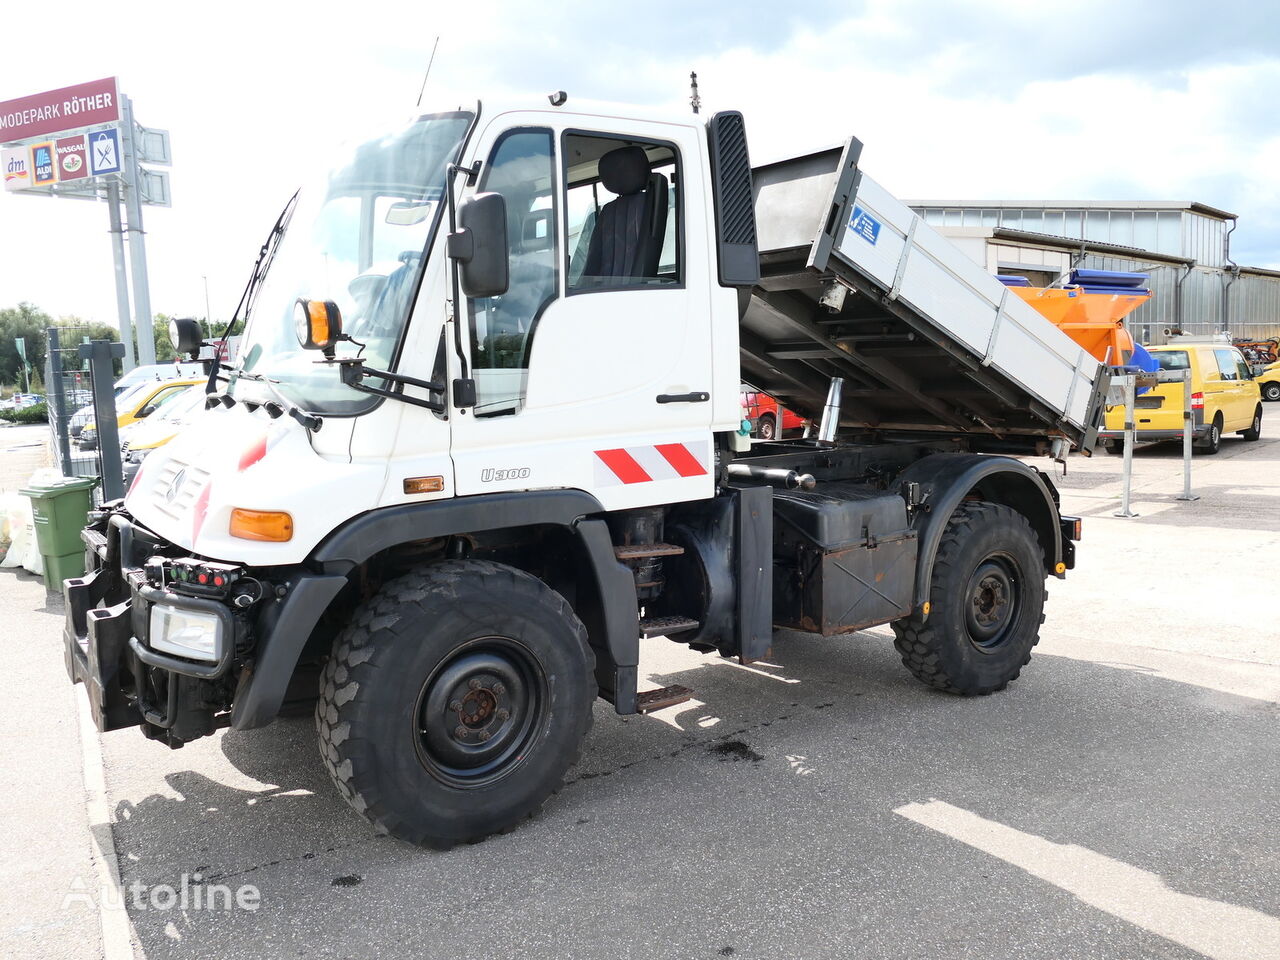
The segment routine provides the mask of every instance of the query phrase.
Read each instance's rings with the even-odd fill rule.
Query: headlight
[[[154,649],[193,659],[216,662],[221,659],[224,640],[222,634],[222,620],[214,614],[156,604],[151,608],[149,645]]]

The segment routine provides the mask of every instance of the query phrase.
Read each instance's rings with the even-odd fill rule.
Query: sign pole
[[[123,360],[123,372],[127,373],[136,366],[126,269],[121,215],[120,211],[121,193],[119,183],[114,179],[107,179],[107,202],[110,220],[110,229],[115,278],[117,309],[122,342],[126,345]]]
[[[126,179],[124,192],[129,240],[129,259],[132,270],[135,324],[137,339],[137,357],[140,365],[155,364],[155,351],[147,269],[137,148],[131,98],[121,97],[123,110],[122,137]]]

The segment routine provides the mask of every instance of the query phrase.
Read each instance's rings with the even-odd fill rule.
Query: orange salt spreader
[[[1007,286],[1097,359],[1109,366],[1125,366],[1134,362],[1135,341],[1123,325],[1123,318],[1152,297],[1146,286],[1148,274],[1092,270],[1074,270],[1064,285],[1044,288],[1033,287],[1023,276],[999,276]]]

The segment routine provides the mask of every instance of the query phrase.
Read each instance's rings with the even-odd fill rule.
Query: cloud
[[[1155,6],[1130,2],[880,0],[779,4],[762,0],[699,4],[662,0],[625,8],[605,4],[471,0],[465,4],[387,2],[354,11],[350,3],[312,2],[304,17],[277,5],[228,0],[203,14],[200,30],[177,45],[164,18],[142,21],[107,44],[96,29],[59,28],[57,58],[34,42],[5,49],[1,99],[118,73],[144,124],[171,129],[173,209],[146,210],[153,307],[158,311],[203,315],[206,275],[215,316],[227,316],[237,300],[259,244],[294,185],[332,156],[336,142],[402,116],[415,101],[436,35],[441,40],[424,100],[451,107],[498,95],[569,90],[571,100],[609,99],[688,112],[688,72],[697,69],[706,109],[743,109],[757,162],[859,136],[869,173],[901,196],[970,199],[1195,199],[1242,214],[1232,245],[1241,263],[1280,266],[1280,198],[1273,171],[1280,165],[1280,6],[1219,2],[1210,9],[1181,0]],[[113,321],[115,298],[103,205],[0,195],[0,306],[27,298],[55,312]],[[71,0],[63,9],[65,24],[78,23]]]

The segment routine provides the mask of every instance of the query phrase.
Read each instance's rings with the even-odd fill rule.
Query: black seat
[[[659,259],[665,235],[668,210],[667,181],[660,175],[651,175],[649,160],[640,146],[624,146],[601,156],[598,167],[601,183],[617,197],[600,209],[590,240],[582,279],[588,283],[597,278],[657,278]]]

